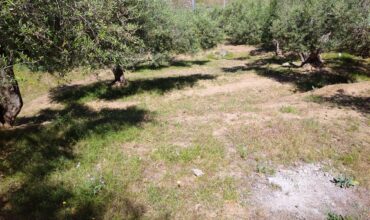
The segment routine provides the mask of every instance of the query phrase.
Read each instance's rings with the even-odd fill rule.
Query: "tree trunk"
[[[115,79],[114,80],[112,83],[113,86],[121,87],[125,85],[126,85],[127,82],[124,75],[124,71],[122,67],[119,65],[115,65],[115,66],[112,70]]]
[[[9,62],[8,66],[4,67],[5,68],[0,67],[0,122],[4,125],[8,126],[12,126],[17,116],[21,110],[23,105],[21,94],[19,89],[18,82],[16,81],[13,69],[13,62]]]
[[[280,48],[280,46],[279,41],[278,41],[274,39],[273,42],[273,43],[275,46],[275,52],[276,56],[280,57],[284,57],[283,52]]]
[[[314,51],[312,51],[308,54],[300,53],[301,58],[302,62],[301,67],[302,67],[307,64],[309,64],[314,67],[319,68],[321,68],[323,65],[323,61],[321,57],[321,51],[322,50],[318,49]]]

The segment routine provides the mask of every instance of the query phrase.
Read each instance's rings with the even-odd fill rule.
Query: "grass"
[[[239,154],[242,159],[246,159],[248,155],[247,148],[245,146],[239,145],[237,146],[237,150]]]
[[[306,96],[305,99],[306,101],[311,102],[315,102],[320,104],[324,102],[324,100],[321,96],[315,95],[308,95],[310,96]]]
[[[257,173],[263,173],[261,174],[271,175],[275,174],[276,170],[271,167],[267,165],[263,164],[261,164],[261,163],[257,165],[256,170]]]
[[[297,162],[317,163],[328,162],[342,173],[352,176],[364,187],[370,187],[368,134],[369,120],[361,117],[339,118],[324,122],[318,117],[305,116],[304,112],[312,109],[298,109],[292,105],[285,105],[280,108],[271,108],[269,103],[292,94],[292,88],[297,88],[296,92],[311,91],[312,87],[347,82],[348,77],[314,74],[302,74],[296,70],[288,70],[277,67],[261,65],[256,62],[279,62],[256,57],[252,60],[245,54],[231,54],[219,61],[202,62],[208,58],[174,63],[170,66],[153,68],[145,66],[127,74],[130,84],[126,88],[116,89],[109,88],[109,81],[91,82],[87,81],[78,85],[59,87],[59,79],[20,68],[17,75],[25,80],[20,83],[26,98],[26,104],[41,95],[48,95],[56,103],[62,104],[60,108],[47,108],[35,115],[25,114],[18,119],[16,128],[0,131],[0,218],[31,219],[190,219],[206,219],[214,213],[219,213],[221,218],[229,218],[223,211],[232,203],[242,207],[242,216],[248,216],[253,209],[249,204],[251,184],[256,182],[254,172],[273,176],[279,165],[291,166]],[[101,101],[123,105],[126,101],[136,101],[135,106],[113,108],[104,107],[93,109],[88,107],[91,101]],[[365,100],[352,98],[352,102],[336,101],[336,105],[351,107],[366,116],[366,106],[359,105]],[[233,90],[241,81],[254,82],[266,78],[291,85],[270,84],[266,82]],[[301,101],[316,102],[318,110],[330,101],[320,96],[306,95]],[[206,174],[196,178],[191,171],[194,167],[200,169]],[[300,114],[300,119],[290,120],[281,114]],[[84,79],[83,74],[75,72],[77,80]],[[214,92],[216,87],[223,91]]]
[[[285,113],[297,114],[299,112],[295,107],[291,106],[283,106],[280,108],[280,112]]]
[[[349,216],[345,216],[338,214],[337,214],[333,212],[329,212],[327,215],[327,218],[325,219],[330,220],[352,220],[353,218]]]

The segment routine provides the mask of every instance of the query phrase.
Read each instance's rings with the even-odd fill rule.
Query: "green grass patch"
[[[295,107],[291,106],[282,106],[279,110],[280,112],[285,113],[298,114],[299,112]]]
[[[324,98],[323,100],[322,96],[314,95],[311,95],[307,96],[303,99],[308,102],[313,102],[318,103],[320,104],[324,102]]]
[[[275,172],[275,169],[268,165],[264,163],[261,163],[257,164],[256,168],[256,172],[259,173],[261,173],[267,175],[271,175],[275,174],[276,170]]]
[[[238,195],[237,188],[235,180],[231,177],[227,177],[223,178],[219,178],[215,180],[210,180],[206,182],[203,180],[200,184],[195,191],[195,196],[199,202],[202,202],[208,205],[213,207],[217,207],[222,206],[225,201],[235,201],[238,199]]]
[[[326,220],[353,220],[355,219],[350,216],[344,216],[333,212],[329,212],[327,215],[327,216]]]
[[[242,145],[237,145],[237,151],[239,155],[242,159],[246,159],[248,155],[248,152],[246,147]]]
[[[164,146],[159,148],[152,154],[152,158],[156,160],[162,160],[171,163],[187,163],[191,162],[195,160],[212,160],[212,161],[223,158],[224,152],[223,148],[219,146],[201,145],[197,145],[184,148],[172,145],[170,146]]]

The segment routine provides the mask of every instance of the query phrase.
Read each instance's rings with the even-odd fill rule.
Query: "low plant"
[[[258,173],[262,173],[268,175],[273,175],[275,172],[276,171],[272,168],[266,165],[262,164],[258,164],[256,168],[256,172]]]
[[[332,181],[335,185],[340,187],[341,188],[349,188],[355,186],[359,184],[357,181],[353,180],[353,178],[344,176],[341,176],[334,178]]]
[[[351,220],[352,218],[348,216],[345,216],[331,212],[330,211],[327,215],[327,218],[325,219],[330,220]]]
[[[291,106],[283,106],[280,108],[280,112],[285,113],[291,113],[295,114],[298,113],[298,110],[295,108]]]

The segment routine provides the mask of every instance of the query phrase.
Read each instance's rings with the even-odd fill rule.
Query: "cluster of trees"
[[[165,0],[52,0],[9,0],[1,1],[0,14],[0,123],[13,124],[23,105],[21,96],[13,70],[14,63],[22,63],[32,68],[49,72],[63,72],[79,66],[89,66],[95,68],[112,67],[117,83],[124,83],[123,71],[127,68],[132,68],[143,63],[157,65],[168,61],[173,54],[194,52],[200,49],[206,49],[214,46],[222,40],[222,33],[209,10],[198,10],[194,12],[187,10],[175,9]]]
[[[301,55],[302,61],[302,65],[308,63],[319,66],[323,64],[320,58],[320,53],[327,50],[347,51],[360,56],[369,56],[370,50],[370,0],[261,0],[257,1],[251,0],[237,0],[228,5],[223,14],[223,25],[232,43],[236,43],[261,44],[267,47],[278,46],[277,54],[281,55],[283,51],[295,52]]]

